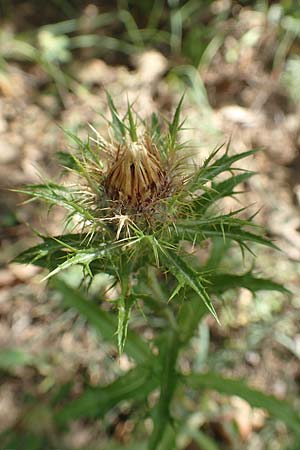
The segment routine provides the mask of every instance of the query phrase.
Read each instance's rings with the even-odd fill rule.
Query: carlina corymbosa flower
[[[111,229],[115,226],[117,239],[131,236],[130,230],[135,225],[143,231],[150,227],[158,227],[168,221],[173,222],[171,208],[167,207],[168,200],[183,190],[189,179],[188,168],[188,156],[186,148],[181,148],[175,136],[181,127],[178,116],[167,136],[163,136],[157,118],[153,115],[150,127],[140,121],[139,125],[134,121],[132,111],[129,105],[125,119],[121,120],[111,99],[109,97],[109,103],[113,119],[111,123],[114,134],[109,140],[104,138],[92,127],[95,136],[91,139],[94,144],[94,151],[98,152],[101,163],[101,169],[96,162],[96,157],[89,168],[89,177],[96,181],[93,185],[89,183],[85,185],[90,204],[98,211],[97,221],[110,223]],[[102,192],[99,197],[99,188]],[[100,203],[103,208],[98,208]]]
[[[241,208],[224,214],[219,207],[219,201],[226,196],[235,196],[235,186],[248,180],[253,172],[235,169],[232,164],[254,154],[256,150],[229,155],[228,148],[219,156],[222,146],[216,149],[200,166],[195,164],[187,151],[187,145],[180,142],[178,134],[184,127],[180,121],[181,99],[171,121],[162,121],[154,113],[148,123],[134,116],[130,104],[124,117],[120,116],[109,94],[108,103],[111,115],[109,138],[105,138],[92,127],[93,135],[84,142],[75,135],[68,133],[76,146],[75,152],[59,152],[60,161],[76,178],[73,184],[56,183],[47,180],[42,184],[31,185],[19,190],[35,199],[41,199],[50,204],[64,207],[68,212],[65,225],[67,232],[60,236],[42,238],[44,242],[20,255],[18,262],[33,262],[49,268],[51,272],[44,278],[48,278],[75,265],[82,265],[85,279],[92,279],[95,274],[102,273],[108,275],[112,285],[117,287],[120,296],[116,302],[118,313],[118,345],[121,352],[125,343],[131,308],[142,298],[146,303],[150,273],[152,269],[163,277],[170,293],[169,299],[181,301],[180,293],[183,289],[184,297],[195,295],[218,321],[209,293],[213,282],[210,273],[211,265],[216,264],[215,258],[204,269],[193,251],[209,241],[218,248],[229,241],[237,243],[242,250],[248,249],[248,240],[273,247],[272,243],[257,233],[257,227],[249,220],[241,218]]]
[[[284,403],[242,385],[240,380],[233,381],[217,373],[193,370],[191,341],[199,342],[199,331],[208,312],[219,320],[213,303],[229,289],[244,287],[255,293],[260,289],[285,291],[283,287],[269,280],[257,277],[249,270],[241,274],[233,247],[238,245],[243,251],[248,249],[249,242],[275,247],[270,240],[263,237],[250,219],[244,219],[244,207],[224,213],[220,202],[224,197],[237,195],[236,187],[248,180],[252,173],[236,167],[236,163],[244,158],[254,154],[256,150],[230,154],[228,147],[223,151],[220,146],[201,164],[194,163],[178,133],[184,129],[180,119],[181,99],[171,121],[164,120],[154,115],[147,123],[135,117],[129,105],[123,118],[108,95],[111,120],[105,138],[92,127],[94,137],[84,141],[69,133],[75,144],[75,151],[59,153],[62,165],[72,172],[71,179],[61,178],[59,182],[46,181],[42,184],[31,185],[19,190],[35,199],[42,199],[50,204],[64,207],[67,213],[64,233],[58,236],[44,236],[41,243],[19,255],[17,262],[32,263],[50,270],[45,279],[57,275],[51,283],[66,306],[77,313],[101,335],[102,352],[108,351],[110,361],[112,345],[117,345],[120,355],[124,350],[129,360],[114,373],[112,381],[101,380],[98,387],[83,386],[82,391],[74,396],[73,390],[64,394],[62,405],[55,405],[53,424],[65,427],[71,420],[99,418],[109,415],[113,418],[116,410],[126,403],[130,421],[136,427],[138,439],[135,448],[144,447],[147,438],[141,434],[149,429],[148,450],[163,448],[176,448],[177,431],[188,430],[188,411],[178,410],[176,403],[185,404],[184,394],[193,395],[198,402],[199,392],[206,388],[226,393],[240,395],[255,406],[258,397],[269,412],[280,410],[279,420],[288,415],[287,425],[299,430],[298,415]],[[153,421],[153,427],[144,426],[139,419],[148,413]],[[61,271],[74,269],[61,278]],[[136,444],[130,439],[134,433],[131,428],[129,445]],[[133,408],[140,405],[141,415]],[[210,448],[215,448],[213,441],[208,441]],[[233,301],[236,308],[236,296],[231,294]],[[82,325],[76,325],[76,334]]]

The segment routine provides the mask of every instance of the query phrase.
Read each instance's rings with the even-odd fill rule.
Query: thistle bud
[[[106,190],[108,195],[111,199],[125,203],[135,207],[140,206],[150,201],[160,195],[166,184],[166,178],[159,155],[155,147],[151,144],[150,139],[146,137],[139,142],[126,142],[118,147],[113,161],[108,169],[106,180]]]

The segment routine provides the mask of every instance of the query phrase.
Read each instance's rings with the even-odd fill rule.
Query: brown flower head
[[[115,151],[114,159],[108,168],[106,180],[106,188],[108,196],[112,199],[133,207],[138,208],[150,203],[165,193],[168,182],[166,172],[163,168],[163,165],[159,154],[155,146],[151,142],[148,136],[138,142],[127,142],[119,145]]]
[[[152,123],[149,127],[140,121],[138,128],[133,121],[129,107],[125,120],[121,121],[115,109],[111,110],[114,120],[110,125],[113,133],[110,139],[105,139],[92,127],[97,136],[93,140],[96,145],[95,155],[100,153],[100,160],[95,157],[88,171],[88,177],[94,182],[89,184],[88,189],[90,193],[89,200],[98,224],[110,224],[110,230],[115,231],[117,239],[131,235],[130,228],[135,226],[141,230],[157,228],[167,223],[174,223],[174,217],[178,212],[178,208],[170,207],[169,202],[178,193],[184,190],[187,178],[185,151],[177,152],[178,149],[182,149],[177,139],[177,132],[181,125],[175,123],[173,131],[170,124],[166,133],[161,131],[157,122],[154,128]]]

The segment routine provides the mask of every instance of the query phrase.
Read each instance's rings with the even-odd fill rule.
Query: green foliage
[[[255,407],[265,408],[269,414],[285,423],[294,433],[298,433],[300,418],[291,405],[248,387],[238,380],[229,379],[214,373],[184,375],[178,364],[178,359],[197,331],[200,322],[209,312],[217,319],[218,304],[216,299],[228,290],[244,287],[256,294],[260,290],[277,290],[283,293],[288,291],[276,282],[255,276],[251,270],[243,274],[225,273],[219,269],[220,262],[226,258],[228,248],[234,246],[251,251],[251,243],[276,249],[275,245],[262,234],[262,230],[253,223],[253,217],[245,218],[245,209],[223,212],[220,208],[220,199],[237,195],[236,187],[254,174],[236,168],[235,164],[256,154],[256,150],[230,155],[228,147],[220,157],[221,148],[217,149],[200,167],[191,172],[184,169],[185,160],[181,158],[179,166],[176,157],[185,148],[178,138],[183,125],[180,119],[181,99],[172,120],[164,124],[154,115],[150,126],[138,122],[129,104],[125,117],[121,117],[108,93],[108,101],[114,138],[108,143],[99,135],[84,142],[71,134],[78,150],[72,154],[59,153],[62,165],[76,176],[76,187],[50,181],[43,184],[24,187],[20,191],[35,200],[43,200],[51,206],[59,205],[67,209],[66,228],[71,231],[56,237],[41,237],[42,243],[20,254],[16,261],[20,263],[30,263],[49,269],[46,279],[51,278],[51,286],[60,292],[64,307],[75,311],[108,342],[127,354],[134,367],[111,383],[92,388],[88,386],[77,398],[68,398],[55,410],[53,421],[59,429],[66,427],[70,421],[81,418],[102,417],[125,401],[140,409],[141,415],[150,416],[153,422],[153,431],[147,445],[148,450],[176,449],[176,433],[185,429],[181,419],[175,416],[173,407],[179,388],[191,389],[197,392],[201,389],[214,389],[225,395],[238,395]],[[170,187],[161,193],[133,203],[130,198],[110,197],[107,175],[112,167],[120,167],[127,153],[142,164],[141,154],[158,164]],[[106,274],[109,280],[107,287],[114,287],[116,295],[113,301],[104,295],[96,300],[86,298],[79,289],[71,288],[61,277],[61,273],[77,265],[82,266],[84,284],[89,285],[97,274]],[[212,252],[204,265],[197,256],[197,250],[208,243],[212,243]],[[200,431],[194,438],[205,448],[215,450],[216,445]],[[138,315],[152,332],[152,339],[147,339],[134,320]],[[146,161],[142,167],[145,181],[151,170],[151,164]],[[159,389],[159,398],[154,405],[149,402],[149,395]],[[137,161],[131,158],[130,163],[137,170]]]
[[[195,374],[188,376],[186,380],[187,384],[195,388],[199,387],[217,390],[219,392],[228,395],[236,395],[246,400],[251,406],[265,409],[272,415],[280,419],[298,435],[300,435],[299,420],[299,413],[290,406],[287,402],[278,399],[273,396],[267,395],[257,390],[248,387],[243,381],[227,378],[215,373],[210,372],[203,374]]]
[[[59,409],[54,415],[54,419],[58,426],[62,426],[69,423],[72,420],[83,418],[103,417],[107,413],[114,407],[120,403],[129,400],[136,403],[146,403],[147,397],[158,385],[158,381],[151,371],[147,368],[138,366],[120,377],[115,381],[109,385],[95,388],[87,388],[81,396],[74,400],[72,400]]]
[[[72,289],[60,279],[52,280],[54,285],[63,295],[63,301],[65,305],[74,309],[92,325],[102,337],[104,339],[115,343],[115,334],[117,327],[117,322],[113,316],[100,308],[95,304],[87,301],[79,292]],[[148,362],[151,355],[149,348],[142,338],[130,331],[127,335],[125,350],[127,354],[133,358],[136,362],[142,364]]]

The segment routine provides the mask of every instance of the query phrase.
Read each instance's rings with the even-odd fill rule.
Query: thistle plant
[[[96,327],[104,339],[113,341],[116,334],[119,353],[126,352],[131,360],[135,362],[135,367],[111,384],[90,393],[86,392],[56,412],[55,419],[60,426],[72,418],[101,416],[125,398],[137,402],[141,409],[152,417],[154,428],[147,444],[148,449],[175,448],[176,435],[183,425],[172,411],[172,401],[180,384],[185,389],[214,388],[226,393],[240,395],[257,407],[257,392],[240,384],[231,384],[219,374],[209,373],[182,375],[178,363],[182,351],[197,331],[199,323],[208,313],[217,321],[221,295],[231,288],[244,287],[255,293],[261,289],[285,291],[283,287],[272,281],[254,276],[252,272],[240,273],[222,273],[218,266],[230,246],[236,245],[242,252],[251,251],[251,244],[277,248],[270,240],[263,236],[260,228],[252,222],[253,217],[244,219],[245,209],[223,212],[220,207],[220,199],[237,194],[236,187],[250,178],[254,173],[236,167],[236,163],[255,154],[257,149],[231,155],[229,146],[217,148],[200,166],[196,164],[186,144],[180,140],[184,124],[180,119],[181,99],[171,121],[163,120],[155,115],[147,123],[135,115],[130,104],[124,117],[119,114],[109,94],[108,101],[111,117],[108,123],[109,132],[105,138],[92,127],[92,136],[85,141],[69,133],[76,146],[76,151],[58,154],[63,167],[71,172],[72,184],[46,181],[42,184],[30,185],[20,190],[35,200],[43,200],[51,206],[59,205],[66,209],[66,232],[59,236],[42,236],[42,243],[22,253],[16,260],[22,263],[32,263],[48,269],[45,280],[56,276],[53,285],[63,293],[65,301]],[[114,299],[103,293],[98,303],[86,300],[81,292],[70,287],[60,277],[60,273],[75,265],[82,267],[84,283],[88,286],[97,274],[107,274],[107,289],[114,287]],[[260,393],[262,406],[296,430],[300,430],[298,415],[285,403]],[[160,390],[159,400],[150,409],[147,396],[158,386]],[[134,330],[135,317],[140,313],[145,327]],[[208,257],[204,264],[197,255],[200,247],[206,249]],[[146,339],[143,331],[150,327],[152,338]],[[112,306],[103,308],[104,303]]]

